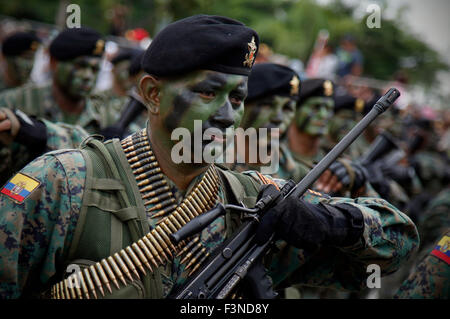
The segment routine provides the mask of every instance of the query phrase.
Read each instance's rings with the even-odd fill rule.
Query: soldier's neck
[[[164,175],[172,181],[176,185],[179,190],[183,191],[187,189],[194,178],[202,174],[207,171],[209,165],[192,164],[184,163],[177,164],[172,161],[171,154],[171,150],[167,148],[167,146],[162,143],[162,139],[154,137],[150,130],[148,130],[148,135],[153,152]]]
[[[294,125],[289,126],[288,139],[289,147],[291,151],[299,155],[307,157],[314,157],[319,151],[320,136],[312,136],[301,131]]]
[[[53,82],[52,89],[53,96],[57,104],[61,109],[63,111],[70,114],[80,114],[84,109],[85,103],[85,99],[74,100],[69,97],[55,82]]]

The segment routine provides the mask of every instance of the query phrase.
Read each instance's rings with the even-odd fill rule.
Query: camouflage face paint
[[[328,134],[332,140],[336,141],[340,141],[355,125],[357,121],[354,115],[353,111],[343,110],[336,114],[329,120],[328,125]]]
[[[226,74],[219,72],[205,70],[192,73],[188,75],[174,79],[165,80],[160,91],[160,99],[159,118],[160,124],[163,130],[155,130],[154,134],[159,136],[162,140],[168,141],[170,148],[176,142],[170,140],[171,133],[174,129],[179,127],[188,129],[191,134],[194,132],[194,120],[202,120],[202,131],[204,131],[209,128],[215,128],[220,129],[223,133],[229,127],[238,128],[244,111],[244,100],[247,94],[247,76]]]
[[[28,51],[19,56],[13,57],[7,57],[6,60],[10,74],[20,85],[25,83],[29,79],[34,63],[34,59],[35,55],[34,51]]]
[[[115,82],[125,91],[127,91],[131,89],[133,85],[133,83],[129,75],[129,67],[131,62],[129,60],[125,60],[120,62],[115,65],[112,72],[114,77]]]
[[[99,70],[101,58],[95,57],[82,56],[70,61],[58,62],[56,73],[56,80],[58,83],[64,90],[66,94],[75,99],[80,99],[85,97],[91,92],[95,85]]]
[[[289,97],[275,95],[246,105],[241,127],[242,126],[245,130],[250,127],[259,128],[279,128],[280,134],[284,133],[294,117],[295,113],[295,100]]]
[[[322,135],[326,134],[327,128],[327,123],[329,119],[333,116],[333,110],[334,102],[332,98],[328,97],[313,97],[308,99],[297,109],[296,116],[296,125],[301,131],[313,136]]]

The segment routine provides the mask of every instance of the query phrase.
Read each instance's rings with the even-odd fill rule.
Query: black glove
[[[354,162],[349,162],[347,167],[341,162],[336,161],[330,165],[329,170],[333,172],[333,173],[343,185],[345,189],[353,193],[361,188],[365,183],[368,178],[368,172],[363,166],[358,163]],[[348,169],[352,170],[350,173]]]
[[[44,123],[36,119],[37,118],[30,117],[21,111],[16,109],[14,112],[20,124],[20,128],[14,141],[21,144],[26,146],[29,150],[35,153],[42,153],[46,151],[47,145],[47,129]]]
[[[414,168],[410,166],[408,167],[403,166],[399,165],[385,165],[383,166],[382,167],[382,171],[384,175],[392,179],[397,182],[401,185],[408,185],[412,184],[413,178],[415,174],[415,172]]]
[[[362,214],[357,208],[349,204],[330,205],[321,203],[317,204],[309,203],[301,199],[290,196],[284,199],[279,195],[279,191],[272,185],[265,185],[261,188],[258,198],[262,198],[268,195],[275,199],[270,208],[264,212],[257,230],[255,238],[258,245],[267,242],[274,231],[276,236],[281,238],[290,244],[298,248],[315,249],[321,245],[346,246],[354,244],[362,235],[364,228],[364,222]]]

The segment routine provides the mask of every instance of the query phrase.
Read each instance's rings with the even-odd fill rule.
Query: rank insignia
[[[323,85],[324,91],[324,95],[327,96],[331,96],[333,93],[333,85],[331,81],[329,80],[325,80],[327,81],[324,81]]]
[[[299,88],[300,82],[297,76],[295,75],[294,75],[289,83],[291,86],[290,94],[291,96],[296,95],[298,95],[299,91]]]
[[[450,264],[450,236],[448,235],[444,235],[435,247],[431,253],[431,255],[432,255],[442,260],[448,264]]]
[[[245,55],[245,60],[243,63],[244,66],[248,66],[250,68],[252,67],[255,57],[255,55],[257,48],[254,37],[252,37],[251,42],[248,43],[248,47],[249,51],[250,52]]]
[[[1,190],[0,193],[8,196],[18,203],[22,203],[34,190],[38,188],[41,183],[35,179],[28,176],[22,173],[18,173],[9,180]]]
[[[104,49],[105,43],[105,41],[101,39],[97,40],[95,47],[93,51],[93,55],[101,55]]]

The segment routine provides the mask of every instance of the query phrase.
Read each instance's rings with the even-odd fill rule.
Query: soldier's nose
[[[234,112],[232,106],[230,105],[232,104],[227,101],[212,117],[212,121],[220,126],[220,127],[225,128],[229,127],[234,124],[234,118],[233,114]]]

